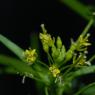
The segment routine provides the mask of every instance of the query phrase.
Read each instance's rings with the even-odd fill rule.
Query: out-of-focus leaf
[[[3,44],[15,54],[21,59],[23,58],[23,49],[22,49],[17,45],[2,35],[0,33],[0,42]]]
[[[9,74],[17,74],[17,72],[14,68],[10,66],[7,66],[2,68],[1,66],[0,70],[0,74],[6,74],[4,73]]]
[[[83,92],[83,95],[94,95],[95,93],[95,83],[94,85],[90,87]]]
[[[90,20],[92,16],[92,12],[89,8],[89,7],[83,4],[77,0],[60,0],[60,1],[69,7],[73,10],[84,18],[88,20]],[[94,24],[95,24],[95,23],[94,22]]]
[[[84,67],[76,71],[73,72],[72,71],[70,76],[73,78],[83,75],[93,73],[95,73],[95,66],[91,66],[87,67]],[[69,74],[70,74],[71,73],[69,73]]]
[[[29,66],[23,62],[17,59],[3,55],[0,55],[0,64],[7,65],[11,66],[12,67],[20,73],[23,74],[28,73],[34,75],[35,75],[35,73],[30,66]],[[32,75],[32,77],[33,77],[33,76]]]
[[[95,82],[91,83],[83,87],[76,93],[73,95],[82,95],[80,94],[85,95],[95,95]],[[88,93],[87,94],[87,92],[88,92]]]
[[[3,55],[0,55],[0,64],[4,64],[3,65],[14,67],[12,68],[14,69],[22,75],[24,75],[28,77],[32,78],[38,81],[45,83],[47,85],[51,84],[50,83],[49,75],[48,72],[44,71],[44,70],[39,71],[40,69],[38,71],[31,67],[25,63],[17,59]],[[36,67],[39,68],[39,67],[40,66]],[[35,62],[34,64],[36,64]],[[43,69],[43,67],[41,68]]]

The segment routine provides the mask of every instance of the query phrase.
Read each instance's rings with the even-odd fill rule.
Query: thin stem
[[[47,86],[46,88],[45,86],[45,95],[49,95],[48,90]]]
[[[94,21],[93,17],[92,20],[91,18],[87,25],[84,29],[82,33],[79,35],[82,35],[84,37],[87,33],[94,22]],[[79,36],[76,42],[77,43],[79,41],[80,37],[81,36]]]
[[[43,65],[47,68],[48,68],[48,65],[43,62],[39,60],[37,60],[37,62]]]
[[[94,60],[95,59],[95,55],[93,55],[88,61],[90,62]]]
[[[49,62],[53,64],[54,62],[52,58],[49,53],[47,53],[48,57],[48,60],[51,61]],[[50,65],[51,65],[51,64],[50,63]]]
[[[90,87],[95,85],[95,82],[92,83],[86,86],[81,89],[76,93],[73,95],[79,95],[84,91]]]
[[[48,55],[49,66],[50,65],[51,65],[50,59]]]
[[[72,71],[72,68],[78,63],[76,62],[70,65],[71,67],[67,69],[68,70],[64,73],[64,77],[71,69]]]
[[[94,21],[93,17],[88,23],[84,30],[83,31],[81,35],[85,36],[86,32],[87,33],[94,22]]]
[[[66,69],[72,65],[68,65],[66,66],[61,68],[60,71],[62,71]]]
[[[70,68],[68,68],[66,72],[65,72],[63,76],[65,76],[71,69],[72,71],[72,69],[75,65],[76,64],[72,64]]]

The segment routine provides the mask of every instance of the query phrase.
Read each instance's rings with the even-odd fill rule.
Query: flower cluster
[[[28,49],[30,50],[26,49],[24,52],[24,57],[25,61],[29,63],[30,64],[34,63],[37,57],[37,54],[35,49],[31,50],[33,49]]]
[[[67,51],[66,56],[66,62],[70,60],[76,52],[83,53],[84,56],[85,52],[88,52],[87,49],[89,45],[90,47],[91,43],[89,43],[88,36],[89,38],[90,34],[86,34],[85,36],[81,34],[76,42],[74,42],[72,38],[71,42],[71,46],[69,50]],[[84,57],[84,59],[85,59],[85,58]]]
[[[51,65],[53,66],[49,67],[50,72],[52,73],[53,77],[57,77],[57,76],[60,72],[60,71],[55,65]]]
[[[63,61],[65,56],[66,50],[64,45],[62,45],[62,41],[60,37],[58,36],[56,42],[56,46],[54,43],[52,47],[52,48],[51,52],[52,50],[52,56],[55,63],[59,63]]]
[[[76,66],[80,66],[78,65],[82,66],[87,65],[91,65],[91,64],[88,60],[87,62],[87,58],[86,53],[88,52],[83,52],[85,53],[75,54],[73,56],[73,64],[76,64]]]
[[[65,46],[62,44],[62,41],[60,37],[58,35],[57,39],[53,38],[55,39],[52,39],[50,34],[48,34],[46,29],[45,28],[43,23],[41,26],[43,33],[39,33],[41,34],[39,36],[43,46],[43,48],[45,52],[49,53],[49,47],[51,50],[50,49],[51,53],[51,60],[53,65],[49,67],[50,72],[52,72],[53,76],[56,77],[60,72],[60,70],[58,69],[61,65],[62,62],[65,63],[70,60],[71,60],[72,56],[73,58],[73,64],[76,64],[76,66],[79,65],[77,66],[82,65],[86,65],[84,64],[89,65],[90,65],[87,60],[86,58],[86,54],[88,51],[87,52],[87,47],[91,45],[91,43],[89,43],[88,38],[90,35],[90,34],[83,35],[81,34],[78,39],[78,40],[74,42],[75,41],[71,40],[71,44],[70,49],[66,52]],[[73,54],[77,53],[76,54],[76,55]]]
[[[79,38],[76,43],[76,49],[74,49],[80,53],[78,54],[79,53],[74,54],[73,59],[73,64],[77,63],[77,65],[91,65],[90,62],[87,61],[87,57],[86,54],[88,53],[87,49],[89,45],[90,47],[91,43],[89,43],[88,37],[91,35],[89,34],[84,35],[86,36],[80,35]]]
[[[73,62],[72,63],[76,65],[74,66],[81,66],[87,64],[85,65],[89,65],[91,64],[87,61],[87,57],[86,55],[88,51],[87,52],[87,47],[91,45],[91,43],[89,43],[88,38],[90,35],[91,34],[80,35],[77,41],[74,42],[72,38],[71,43],[71,45],[68,51],[66,51],[65,47],[62,43],[62,41],[60,37],[58,36],[56,40],[53,36],[53,40],[51,36],[51,35],[47,33],[47,31],[44,26],[44,24],[41,24],[41,26],[43,33],[40,33],[39,36],[40,40],[41,40],[44,51],[47,53],[49,64],[50,62],[49,71],[52,73],[53,77],[57,77],[60,73],[61,71],[57,68],[61,68],[61,65],[72,59],[73,59]],[[30,50],[25,50],[24,55],[25,60],[30,64],[34,63],[37,57],[37,54],[35,49],[31,50],[33,49],[28,49]]]
[[[51,47],[53,45],[54,41],[51,37],[51,35],[47,33],[46,29],[45,28],[43,23],[41,26],[41,27],[43,31],[43,33],[40,33],[39,38],[40,38],[43,45],[43,48],[45,52],[48,52],[49,51],[49,47]]]
[[[84,51],[88,49],[86,48],[92,44],[90,42],[89,44],[88,36],[89,38],[90,34],[86,34],[85,38],[83,35],[80,35],[79,39],[78,40],[76,50],[80,51]]]

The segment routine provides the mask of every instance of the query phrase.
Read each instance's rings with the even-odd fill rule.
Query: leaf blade
[[[9,49],[16,55],[21,59],[23,59],[23,55],[22,52],[23,54],[23,49],[22,49],[17,45],[11,41],[7,38],[0,34],[0,42],[3,44]]]

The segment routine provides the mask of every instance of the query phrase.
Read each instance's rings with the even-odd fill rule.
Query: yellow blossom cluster
[[[60,71],[55,65],[51,65],[53,66],[49,67],[50,72],[52,73],[53,77],[56,77],[60,72]]]
[[[89,38],[90,34],[87,34],[84,38],[83,35],[80,35],[79,39],[78,40],[77,46],[77,50],[81,51],[85,51],[85,50],[88,48],[86,47],[91,45],[91,43],[89,43],[88,36]]]
[[[40,33],[40,39],[42,40],[43,44],[48,44],[50,47],[52,43],[52,39],[50,34],[44,33]]]
[[[37,57],[37,54],[35,49],[31,50],[33,49],[28,49],[30,50],[26,49],[24,52],[24,57],[27,62],[32,64],[33,63],[34,63]]]
[[[40,33],[39,37],[42,43],[44,51],[47,52],[48,52],[50,46],[51,47],[53,45],[54,41],[54,39],[52,39],[50,34],[48,34],[44,26],[44,24],[42,24],[41,27],[43,31],[43,33]]]

